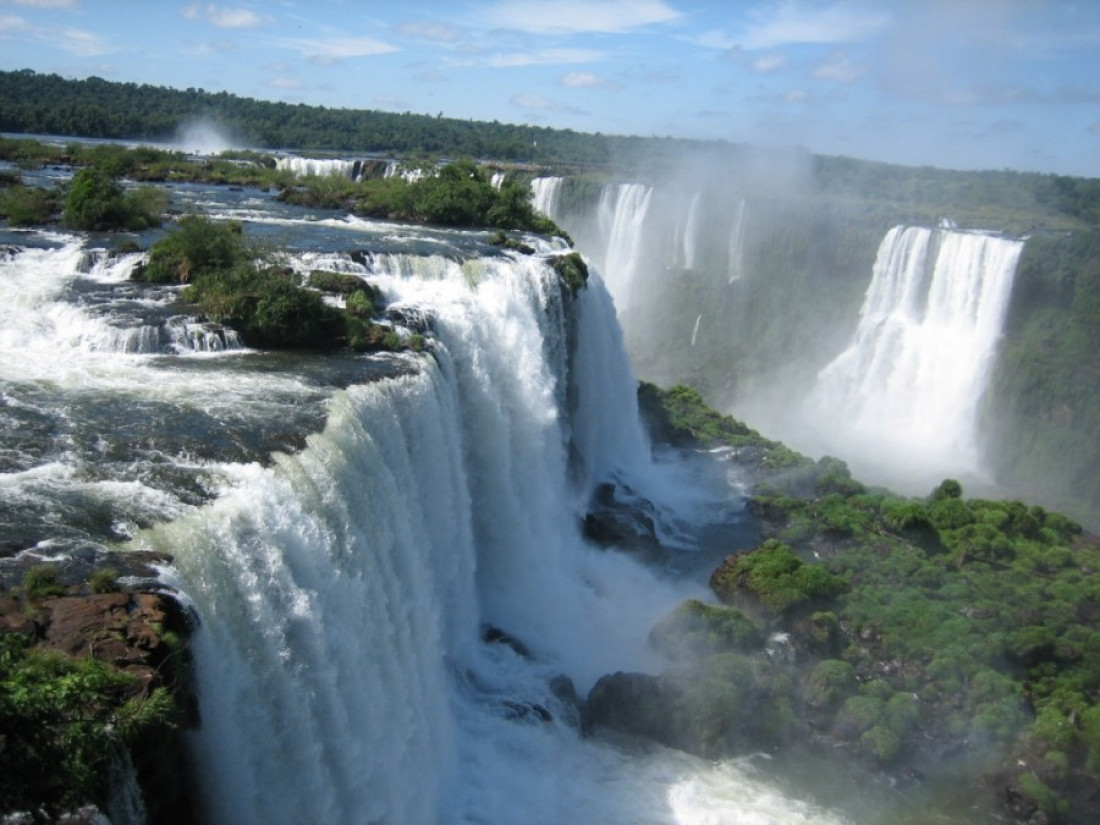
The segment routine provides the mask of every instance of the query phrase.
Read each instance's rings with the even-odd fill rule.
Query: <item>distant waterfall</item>
[[[820,373],[813,400],[824,417],[824,426],[838,427],[866,450],[905,456],[910,463],[965,471],[978,469],[975,432],[976,411],[990,373],[1023,242],[957,231],[894,227],[881,243],[852,344]]]
[[[744,276],[744,245],[746,201],[743,197],[738,204],[731,228],[728,249],[728,263],[727,270],[729,284],[741,280]]]
[[[556,219],[559,209],[563,181],[563,177],[537,177],[530,182],[533,195],[533,206],[536,211],[552,219]]]
[[[357,160],[335,159],[323,159],[299,157],[283,157],[276,160],[276,169],[288,171],[298,177],[315,176],[336,176],[353,179],[358,176],[362,162]]]
[[[653,191],[652,187],[636,183],[628,183],[604,187],[598,209],[598,220],[601,236],[607,239],[601,272],[622,313],[627,314],[630,301],[630,286],[636,276],[643,249],[643,230]]]
[[[700,209],[701,193],[697,191],[692,198],[687,213],[685,230],[682,242],[683,246],[683,265],[685,270],[691,270],[696,267]]]

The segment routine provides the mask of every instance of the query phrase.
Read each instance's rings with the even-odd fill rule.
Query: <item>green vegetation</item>
[[[1100,229],[1068,235],[1038,235],[1027,240],[1017,271],[1013,295],[998,362],[985,403],[983,430],[988,433],[986,451],[997,474],[1005,483],[1087,521],[1095,529],[1096,512],[1100,506],[1100,475],[1095,471],[1100,461],[1100,361],[1096,356],[1096,343],[1100,338]]]
[[[0,813],[28,812],[34,822],[58,822],[61,814],[90,801],[102,805],[106,800],[109,763],[122,743],[156,730],[175,727],[177,711],[174,701],[164,688],[155,688],[147,697],[142,694],[139,680],[94,659],[75,660],[34,648],[21,633],[4,633],[0,635],[0,728],[4,733],[0,757]]]
[[[120,183],[107,172],[95,165],[78,170],[74,176],[66,200],[64,212],[64,222],[68,227],[84,230],[112,230],[119,229],[138,230],[159,225],[168,199],[165,193],[149,187],[143,187],[131,192],[125,192]]]
[[[1007,776],[1035,806],[1056,820],[1089,804],[1088,790],[1100,779],[1100,611],[1100,543],[1065,516],[1017,501],[967,499],[959,482],[949,478],[923,498],[906,499],[858,484],[837,459],[795,461],[784,471],[763,469],[748,456],[747,466],[757,473],[756,493],[749,506],[760,519],[767,540],[756,550],[730,556],[711,580],[718,597],[739,605],[749,596],[771,608],[756,622],[786,631],[805,654],[796,698],[808,708],[801,725],[830,733],[854,753],[889,765],[935,742],[940,748],[955,740],[970,748],[993,747]],[[686,391],[643,387],[646,406],[664,404],[663,415],[648,414],[676,438],[692,430],[667,426],[667,420],[683,422]],[[740,429],[716,416],[702,416],[692,402],[689,420],[703,421],[701,444],[711,445],[721,431],[733,432],[729,443],[742,445]],[[772,670],[759,664],[755,679],[771,679]],[[744,653],[746,648],[730,646],[724,651]]]
[[[821,567],[805,563],[786,545],[774,539],[769,539],[757,549],[735,557],[711,576],[711,587],[723,601],[737,603],[741,595],[747,595],[757,600],[769,610],[780,613],[799,605],[832,597],[843,590],[843,582]]]
[[[549,262],[572,294],[576,295],[587,283],[589,275],[588,267],[580,253],[572,252],[567,254],[554,257]]]
[[[0,218],[6,220],[9,226],[31,226],[47,224],[60,209],[60,202],[56,192],[41,188],[24,186],[19,182],[0,190]]]
[[[689,655],[693,657],[705,656],[731,651],[746,652],[758,649],[762,642],[761,633],[753,623],[737,610],[726,607],[707,605],[697,600],[688,600],[657,624],[650,633],[650,640],[658,649],[675,656]]]
[[[190,215],[179,219],[177,228],[151,247],[147,263],[134,269],[133,277],[144,282],[186,284],[182,297],[196,305],[199,311],[214,321],[234,327],[251,346],[270,348],[300,348],[329,349],[344,346],[360,351],[375,349],[421,349],[425,343],[419,335],[406,338],[373,320],[379,295],[373,288],[353,276],[321,271],[311,272],[304,287],[294,270],[279,265],[274,256],[248,246],[237,224],[216,222],[202,216]],[[326,303],[321,292],[347,296],[343,309]]]
[[[448,163],[411,182],[397,176],[386,178],[365,178],[358,182],[335,176],[307,176],[284,188],[279,197],[286,202],[320,208],[342,208],[363,216],[458,227],[494,227],[507,230],[526,230],[547,235],[568,236],[549,219],[533,211],[530,188],[514,180],[508,180],[498,189],[493,187],[484,169],[471,161],[463,160]]]

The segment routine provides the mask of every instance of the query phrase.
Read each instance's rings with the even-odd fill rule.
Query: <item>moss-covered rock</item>
[[[675,659],[697,659],[721,653],[754,651],[761,648],[763,637],[758,628],[740,612],[729,607],[709,605],[697,600],[688,600],[654,626],[649,635],[650,643],[664,654]]]

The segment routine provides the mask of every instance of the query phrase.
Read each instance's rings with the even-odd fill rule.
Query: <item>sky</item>
[[[1100,177],[1100,0],[470,0],[278,0],[213,3],[164,0],[0,0],[0,70],[28,69],[79,79],[87,76],[331,107],[409,112],[605,133],[723,140],[765,147],[797,147],[820,154],[952,169],[1005,169]]]

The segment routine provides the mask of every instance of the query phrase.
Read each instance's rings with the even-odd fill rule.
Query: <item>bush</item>
[[[47,564],[39,564],[28,569],[23,575],[22,586],[25,598],[33,601],[64,594],[66,589],[58,582],[57,570],[54,566]]]
[[[825,660],[818,664],[807,679],[806,692],[806,702],[815,707],[825,707],[833,704],[852,693],[857,685],[855,670],[850,663],[839,660]]]
[[[736,557],[731,565],[725,565],[716,572],[711,581],[712,586],[723,601],[733,598],[738,590],[750,594],[772,611],[783,612],[794,606],[816,599],[832,597],[844,589],[843,582],[820,566],[805,564],[788,546],[770,538],[757,549]]]
[[[239,224],[217,222],[203,216],[188,215],[180,218],[174,231],[153,245],[145,265],[135,270],[134,279],[152,283],[187,283],[193,278],[208,274],[215,274],[249,262],[251,255],[244,242]]]
[[[116,592],[121,588],[118,582],[118,571],[112,567],[98,568],[92,575],[89,580],[88,585],[90,592],[98,594]]]
[[[5,218],[10,226],[32,226],[46,224],[58,209],[59,203],[55,192],[41,188],[17,185],[5,189],[0,195],[0,217]]]
[[[754,624],[738,611],[727,607],[708,605],[694,599],[683,602],[678,608],[655,625],[649,637],[652,644],[667,655],[675,657],[703,657],[720,653],[743,652],[759,649],[763,638]]]

